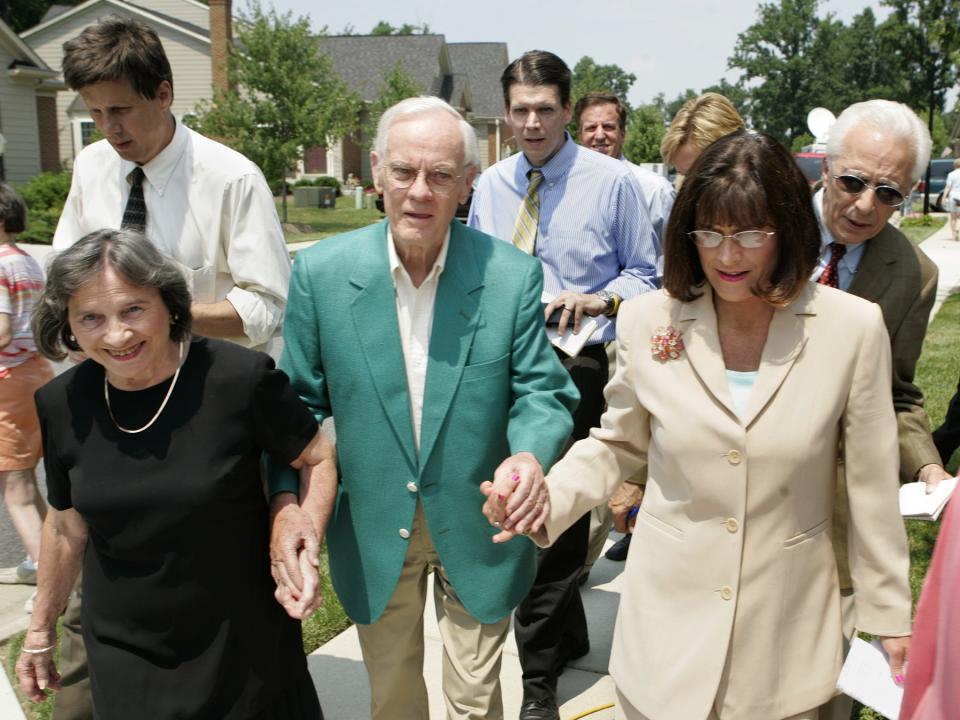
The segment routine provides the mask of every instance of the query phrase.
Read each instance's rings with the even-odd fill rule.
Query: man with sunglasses
[[[822,251],[813,279],[870,300],[880,305],[891,342],[893,369],[893,399],[898,421],[901,482],[924,481],[930,489],[947,475],[930,433],[929,420],[923,408],[923,393],[914,382],[915,369],[937,291],[937,266],[888,221],[919,179],[929,160],[932,139],[922,122],[906,105],[884,100],[873,100],[849,106],[832,126],[823,167],[823,186],[812,199],[821,225]],[[833,536],[840,574],[845,633],[851,638],[856,621],[853,614],[852,589],[847,563],[845,512],[847,497],[842,466],[838,475],[838,493]],[[849,718],[850,700],[840,695],[820,717]]]

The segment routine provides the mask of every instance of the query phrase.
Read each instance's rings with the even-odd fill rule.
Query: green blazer
[[[386,222],[325,240],[296,256],[284,326],[285,347],[280,365],[319,420],[335,417],[340,484],[327,539],[333,585],[348,615],[358,623],[372,623],[380,616],[397,586],[418,499],[446,574],[467,610],[482,623],[505,618],[526,594],[536,573],[535,546],[525,538],[498,545],[489,540],[495,532],[480,512],[484,498],[477,488],[506,457],[521,451],[533,452],[546,471],[562,452],[572,427],[571,413],[580,397],[545,335],[541,301],[542,273],[540,263],[508,244],[453,221],[445,268],[439,278],[429,352],[419,455],[416,448],[387,247]]]

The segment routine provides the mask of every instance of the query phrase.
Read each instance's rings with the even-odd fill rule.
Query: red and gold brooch
[[[682,333],[678,331],[672,326],[665,327],[658,327],[651,338],[651,351],[654,358],[663,361],[678,359],[684,349],[684,344],[682,338]]]

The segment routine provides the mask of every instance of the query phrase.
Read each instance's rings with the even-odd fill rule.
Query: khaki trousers
[[[849,650],[852,639],[855,635],[855,609],[852,589],[841,589],[841,614],[843,637],[843,652],[845,657]],[[854,701],[847,695],[840,693],[820,707],[820,717],[824,720],[850,720]]]
[[[642,714],[631,705],[618,689],[616,692],[615,720],[654,720]],[[820,720],[819,710],[815,708],[811,710],[778,720]],[[710,713],[704,720],[722,720],[716,712],[714,708],[711,708]]]
[[[92,720],[93,714],[90,680],[87,668],[87,657],[82,637],[80,620],[82,592],[82,577],[80,577],[71,593],[63,617],[63,627],[59,668],[63,690],[55,694],[53,720]]]
[[[429,716],[427,692],[423,675],[424,643],[423,614],[426,602],[428,573],[434,572],[434,600],[439,628],[444,648],[442,667],[442,686],[448,719],[453,720],[503,720],[503,707],[499,676],[503,646],[509,629],[509,615],[499,622],[485,625],[473,618],[463,606],[445,575],[428,530],[421,507],[418,505],[403,568],[397,587],[381,617],[372,624],[356,626],[371,689],[371,720],[426,720]]]

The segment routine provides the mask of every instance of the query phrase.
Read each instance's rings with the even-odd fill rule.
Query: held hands
[[[541,466],[532,453],[520,452],[506,459],[495,471],[493,482],[485,481],[479,487],[487,499],[483,507],[483,514],[493,526],[502,530],[491,539],[496,543],[504,542],[519,534],[538,535],[550,510],[549,493]]]
[[[564,308],[559,318],[558,331],[561,336],[566,332],[568,324],[572,321],[575,334],[579,332],[583,315],[594,316],[601,315],[606,308],[606,302],[594,294],[586,294],[565,290],[555,297],[545,308],[545,319],[549,318],[557,308]]]
[[[54,651],[56,644],[56,632],[52,630],[29,630],[24,641],[21,653],[16,663],[15,671],[22,691],[32,702],[40,702],[47,698],[46,689],[57,691],[62,690],[60,682],[61,678],[54,661]]]
[[[277,586],[275,597],[291,618],[303,620],[321,605],[323,600],[319,590],[318,560],[320,544],[314,525],[309,516],[298,505],[296,496],[291,493],[278,493],[271,502],[271,532],[270,545],[271,573]]]
[[[904,636],[902,637],[880,637],[881,644],[884,650],[888,655],[891,675],[897,685],[902,687],[905,681],[907,660],[908,652],[911,641],[911,636]]]

